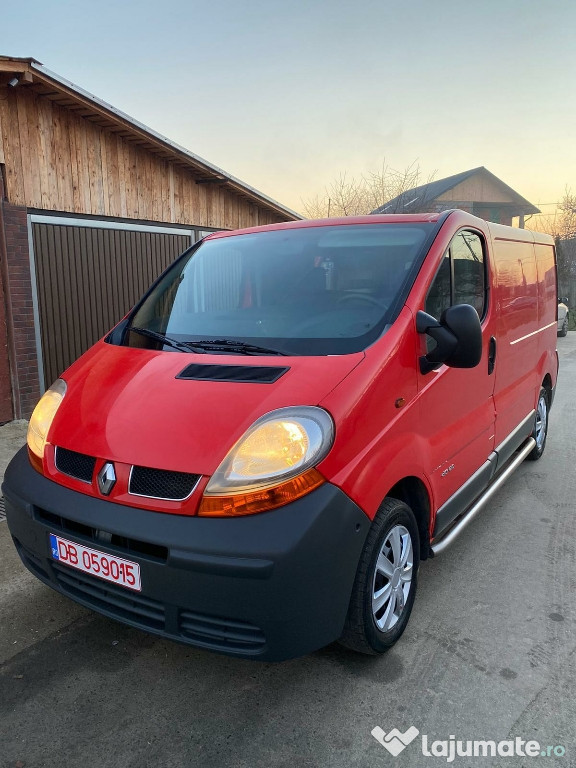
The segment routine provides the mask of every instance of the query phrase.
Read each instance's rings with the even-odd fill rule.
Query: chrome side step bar
[[[536,444],[534,438],[530,437],[522,447],[514,458],[491,485],[490,485],[459,521],[442,537],[438,541],[433,543],[431,547],[432,554],[435,556],[445,551],[483,508],[486,504],[531,452]]]

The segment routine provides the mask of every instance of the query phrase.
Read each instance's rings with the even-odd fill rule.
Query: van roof
[[[511,240],[544,244],[554,244],[554,239],[551,235],[532,230],[515,228],[490,222],[487,222],[491,235],[494,240]]]
[[[218,239],[232,236],[269,231],[319,227],[382,224],[439,223],[441,219],[445,219],[449,216],[457,216],[460,225],[481,226],[484,230],[489,229],[493,239],[510,240],[548,244],[554,244],[552,236],[535,231],[493,223],[458,209],[453,209],[441,212],[410,214],[371,214],[363,216],[304,220],[285,222],[235,230],[222,230],[209,235],[204,239]]]
[[[210,234],[206,239],[216,239],[233,235],[254,233],[258,232],[291,229],[333,226],[390,223],[436,223],[446,213],[422,213],[418,214],[395,214],[377,215],[371,214],[362,216],[295,221],[272,224],[230,231],[221,231]]]

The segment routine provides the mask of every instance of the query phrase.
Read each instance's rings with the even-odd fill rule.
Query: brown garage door
[[[45,387],[49,386],[70,364],[117,323],[145,292],[153,280],[191,244],[192,238],[189,232],[169,234],[156,232],[38,223],[32,223],[32,229],[37,286],[39,319]]]

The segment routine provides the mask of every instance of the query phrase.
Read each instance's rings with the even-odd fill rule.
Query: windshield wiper
[[[198,348],[209,351],[225,351],[236,352],[240,354],[253,355],[258,355],[267,354],[284,356],[286,353],[273,349],[262,346],[245,343],[240,341],[236,341],[228,339],[214,339],[212,340],[196,340],[185,343]]]
[[[205,350],[200,346],[197,350],[192,343],[185,342],[181,342],[164,334],[144,328],[134,327],[130,327],[128,330],[137,334],[153,339],[183,352],[191,353],[196,351],[200,353],[205,353]]]
[[[196,352],[205,354],[209,351],[217,351],[236,352],[240,354],[253,355],[269,354],[285,356],[284,352],[265,347],[227,339],[220,339],[192,341],[179,341],[162,333],[139,327],[130,327],[128,330],[135,333],[155,340],[179,350],[187,353]]]

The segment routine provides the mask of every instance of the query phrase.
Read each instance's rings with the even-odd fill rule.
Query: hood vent
[[[191,364],[175,377],[181,379],[228,382],[245,383],[258,383],[269,384],[275,382],[288,371],[289,367],[241,365],[197,364]]]

